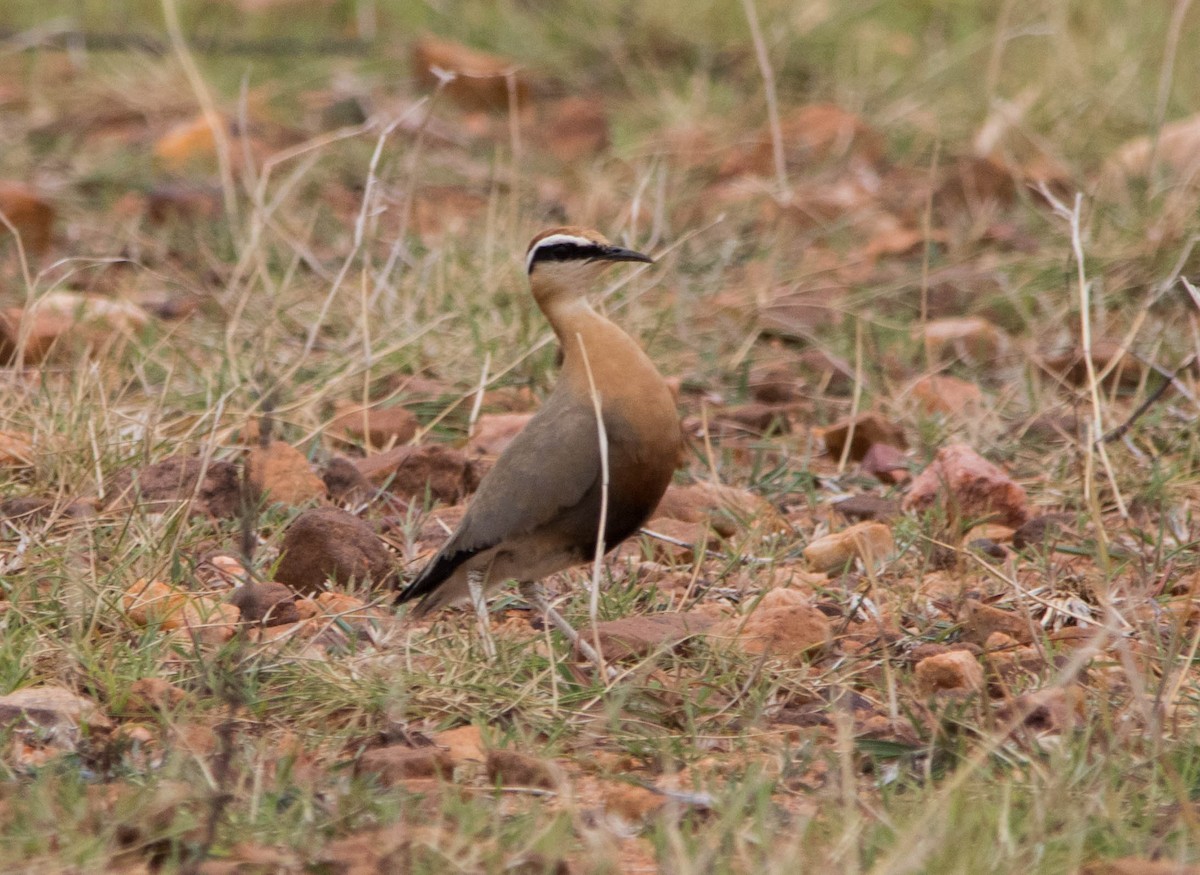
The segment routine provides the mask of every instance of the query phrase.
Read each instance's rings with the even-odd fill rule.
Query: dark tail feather
[[[436,606],[437,600],[431,597],[442,583],[449,579],[462,564],[478,551],[458,551],[452,554],[439,554],[425,566],[415,579],[397,595],[394,604],[400,605],[417,598],[424,598],[414,611],[414,615],[421,616]]]

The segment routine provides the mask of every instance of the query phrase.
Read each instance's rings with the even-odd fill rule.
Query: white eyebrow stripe
[[[530,250],[527,256],[525,265],[527,275],[531,268],[534,257],[538,250],[543,247],[565,243],[571,243],[582,246],[597,246],[596,241],[576,235],[557,233],[548,236],[538,241]]]

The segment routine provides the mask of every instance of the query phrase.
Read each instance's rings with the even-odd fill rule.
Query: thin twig
[[[608,674],[598,632],[598,609],[601,575],[605,550],[605,541],[610,481],[608,437],[602,413],[601,398],[594,380],[589,358],[582,336],[576,335],[588,381],[591,398],[596,419],[601,471],[601,494],[599,518],[597,526],[597,538],[590,579],[589,602],[589,616],[594,648],[599,662],[600,676],[607,684]]]
[[[742,0],[759,68],[763,79],[774,162],[778,188],[777,197],[784,202],[790,199],[790,194],[786,170],[786,162],[775,83],[775,78],[761,29],[754,0]]]

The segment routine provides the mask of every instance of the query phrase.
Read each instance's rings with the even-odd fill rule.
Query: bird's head
[[[526,268],[534,295],[540,305],[563,293],[580,296],[586,293],[602,269],[612,262],[625,261],[652,263],[653,259],[639,252],[613,245],[599,232],[576,227],[551,228],[540,233],[531,241],[526,254]]]

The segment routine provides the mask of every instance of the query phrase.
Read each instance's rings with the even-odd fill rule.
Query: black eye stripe
[[[561,242],[537,247],[534,251],[530,266],[546,261],[588,260],[598,258],[604,255],[606,249],[596,244],[583,245],[571,242]]]

